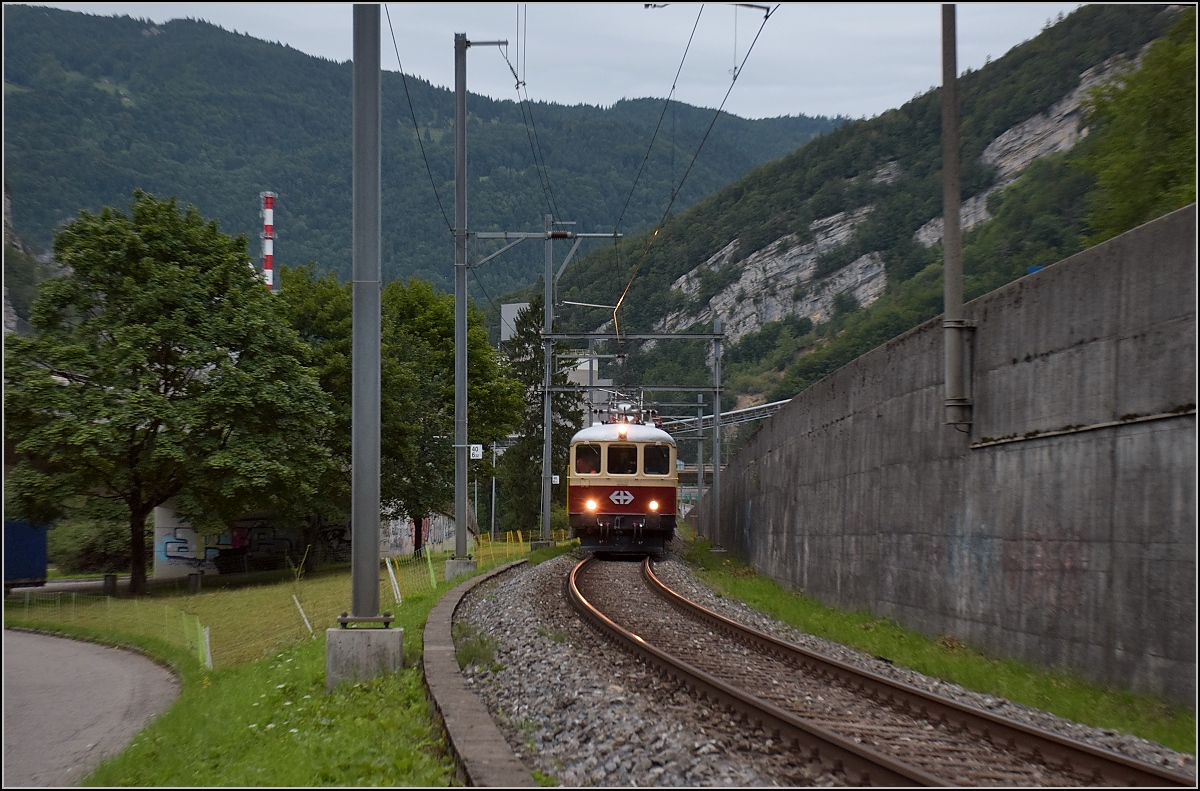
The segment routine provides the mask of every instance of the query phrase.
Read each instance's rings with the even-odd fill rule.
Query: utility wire
[[[704,8],[703,3],[698,13],[686,47],[670,91],[646,152],[617,221],[614,226],[614,234],[617,232],[645,167],[667,110],[671,104],[671,99],[675,94],[678,81]],[[672,163],[673,161],[674,151],[672,146]]]
[[[453,224],[449,221],[448,216],[441,201],[426,153],[423,144],[419,127],[413,107],[405,74],[401,63],[394,31],[387,4],[383,4],[387,18],[397,60],[405,90],[406,96],[412,119],[416,136],[430,181],[434,196],[445,223],[452,236],[454,232]]]
[[[478,276],[475,265],[470,265],[468,268],[475,280],[477,287],[482,291],[484,296],[488,301],[492,308],[499,316],[499,308],[494,301]]]
[[[454,229],[441,202],[421,138],[420,131],[413,107],[405,75],[400,60],[398,48],[387,5],[384,3],[384,9],[387,16],[393,44],[405,89],[407,99],[417,139],[436,200],[448,229],[453,235]],[[470,265],[469,269],[475,279],[476,284],[494,310],[498,310],[496,304],[479,278],[474,265]]]
[[[562,217],[557,208],[557,204],[550,179],[549,170],[540,143],[540,138],[537,131],[536,121],[533,116],[533,111],[532,102],[529,98],[527,84],[525,84],[524,91],[525,89],[526,102],[529,107],[529,116],[532,126],[533,134],[545,173],[547,187],[551,204],[554,210],[553,215],[557,217]]]
[[[527,84],[518,75],[506,52],[500,52],[515,80],[515,86],[531,150],[531,155],[547,205],[548,212],[554,216],[561,216],[558,212],[552,189],[550,185],[548,168],[545,164],[544,154],[539,163],[540,143],[536,134],[536,124],[532,123],[532,103],[528,101],[528,93],[527,88],[524,99],[521,95],[521,88]],[[529,102],[528,115],[525,107]]]
[[[729,87],[723,99],[699,144],[694,155],[670,200],[658,224],[648,240],[641,256],[631,275],[630,279],[625,288],[613,311],[614,335],[620,337],[617,315],[639,270],[645,261],[650,249],[663,226],[673,204],[677,198],[706,141],[721,113],[741,72],[770,16],[781,6],[777,3],[774,8],[767,11],[760,26],[743,59],[741,65],[736,68]]]

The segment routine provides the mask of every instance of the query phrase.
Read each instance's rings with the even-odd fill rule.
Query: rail
[[[863,784],[889,786],[946,785],[938,779],[819,727],[807,723],[768,702],[759,700],[707,673],[662,651],[614,622],[589,602],[579,587],[579,573],[596,560],[589,558],[574,567],[568,578],[569,597],[574,607],[584,618],[625,647],[708,699],[725,705],[760,724],[764,730],[775,734],[783,741],[789,741],[817,756],[832,767],[843,770]]]
[[[1035,761],[1097,784],[1158,787],[1169,786],[1195,787],[1195,780],[1187,775],[1149,764],[937,696],[917,688],[795,646],[714,613],[674,592],[658,579],[648,558],[640,570],[646,586],[673,608],[763,655],[771,656],[801,671],[802,675],[854,690],[880,706],[901,711],[926,722],[937,723],[1013,754],[1034,757]],[[816,754],[825,764],[843,767],[852,777],[871,784],[942,785],[950,781],[821,727],[691,665],[623,627],[598,610],[578,584],[591,560],[575,566],[567,583],[573,605],[585,618],[635,653],[714,700],[720,701],[784,738]]]

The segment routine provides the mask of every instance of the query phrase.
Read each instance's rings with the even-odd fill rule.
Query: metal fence
[[[152,600],[79,593],[25,591],[5,598],[6,623],[46,628],[62,625],[86,626],[112,632],[160,639],[187,649],[206,667],[226,668],[271,655],[300,640],[317,639],[326,629],[337,627],[337,617],[349,608],[344,575],[306,577],[297,570],[295,579],[256,584],[251,588],[224,588],[214,594],[226,598],[206,601],[206,597],[189,598],[179,605],[200,611],[211,627],[202,626],[200,617]],[[380,611],[400,614],[410,598],[424,598],[446,589],[445,569],[450,553],[424,552],[418,556],[384,558],[380,567]],[[489,536],[471,537],[468,549],[481,570],[527,556],[538,533],[515,532],[498,535],[494,542]],[[253,628],[246,627],[246,619],[234,611],[252,607],[259,616],[253,619]],[[557,544],[568,540],[564,530],[552,535]]]
[[[44,592],[26,591],[6,600],[5,611],[15,625],[46,626],[64,625],[71,626],[98,627],[111,632],[154,638],[184,648],[206,667],[212,667],[209,630],[201,624],[200,619],[170,606],[147,600],[114,598],[109,596],[72,592]]]

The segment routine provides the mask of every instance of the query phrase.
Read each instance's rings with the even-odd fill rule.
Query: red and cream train
[[[648,413],[632,402],[624,401],[610,404],[605,421],[579,431],[571,439],[567,496],[571,535],[580,539],[582,549],[596,553],[661,555],[673,537],[676,523],[678,478],[676,443],[669,433],[656,426]]]

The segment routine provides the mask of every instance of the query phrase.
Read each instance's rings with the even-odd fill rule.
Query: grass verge
[[[398,605],[385,572],[381,574],[381,608],[395,612],[395,626],[404,627],[405,669],[364,683],[342,684],[330,694],[325,693],[325,629],[349,601],[350,575],[345,568],[282,578],[243,579],[239,588],[233,575],[224,579],[221,587],[191,596],[166,587],[142,598],[195,615],[211,627],[214,670],[206,670],[193,655],[154,637],[105,630],[102,625],[62,626],[42,621],[21,624],[20,607],[6,607],[4,625],[33,627],[108,644],[132,646],[177,671],[182,687],[179,700],[135,737],[129,747],[100,766],[84,783],[95,786],[443,786],[456,784],[455,770],[424,687],[421,668],[424,625],[433,604],[465,578],[444,582],[444,558],[433,563],[437,584],[424,591],[405,590]],[[311,637],[295,602],[300,601],[314,629]]]
[[[848,612],[828,607],[802,594],[787,589],[728,554],[711,554],[708,540],[701,538],[687,544],[686,559],[703,581],[719,595],[740,601],[771,617],[819,637],[829,639],[905,667],[984,693],[1027,705],[1070,720],[1097,727],[1133,734],[1159,743],[1177,751],[1196,755],[1196,712],[1169,706],[1153,696],[1101,686],[1068,672],[1044,668],[1020,660],[989,658],[949,634],[931,638],[865,611]]]

